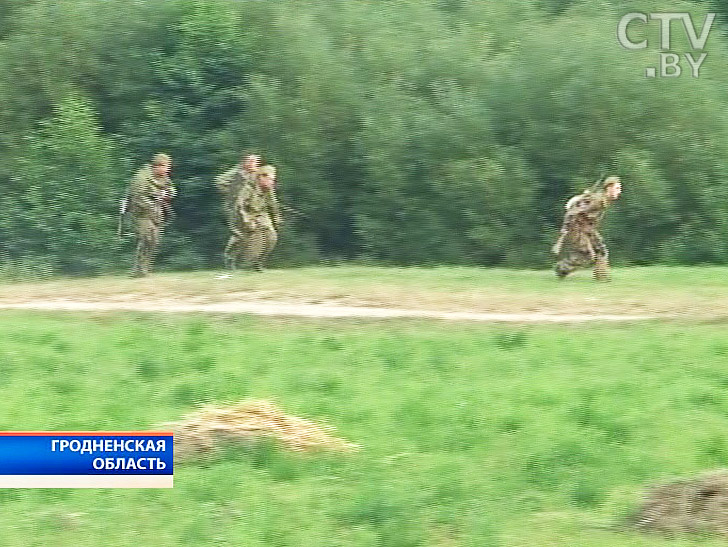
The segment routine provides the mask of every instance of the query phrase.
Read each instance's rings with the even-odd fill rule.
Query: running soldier
[[[622,188],[620,177],[612,176],[581,194],[573,197],[567,202],[565,215],[559,238],[552,250],[558,259],[555,268],[556,277],[563,278],[581,266],[594,264],[594,278],[599,281],[609,281],[608,250],[598,230],[598,226],[610,204],[619,198]]]
[[[230,229],[234,231],[235,225],[235,204],[243,187],[249,184],[254,184],[256,173],[260,165],[260,156],[253,154],[246,154],[238,165],[232,168],[220,175],[215,179],[215,185],[223,196],[223,207],[226,221]]]
[[[160,241],[164,225],[170,218],[172,212],[171,203],[176,194],[176,190],[171,181],[169,176],[171,168],[171,158],[165,154],[156,154],[152,159],[151,163],[139,170],[131,182],[129,193],[129,212],[132,216],[137,237],[137,244],[132,277],[145,277],[151,270]]]
[[[281,225],[282,221],[279,205],[276,198],[274,188],[276,171],[274,167],[267,165],[259,169],[253,182],[245,185],[241,190],[235,203],[233,232],[225,249],[226,261],[231,269],[235,269],[238,257],[243,253],[246,263],[256,271],[263,271],[266,260],[276,245],[278,237],[277,231]]]

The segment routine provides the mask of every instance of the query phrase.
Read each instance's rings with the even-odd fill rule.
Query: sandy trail
[[[573,323],[601,321],[639,321],[667,317],[664,315],[567,314],[538,312],[526,313],[494,313],[455,311],[450,312],[424,309],[409,309],[390,307],[349,306],[330,304],[305,304],[282,301],[236,301],[212,303],[203,303],[178,299],[173,300],[139,301],[86,301],[66,299],[53,299],[51,300],[32,300],[17,302],[0,302],[0,309],[14,309],[60,311],[127,311],[189,313],[249,314],[268,316],[320,318],[366,318],[379,319],[402,318],[418,318],[454,321],[490,322],[541,323]]]

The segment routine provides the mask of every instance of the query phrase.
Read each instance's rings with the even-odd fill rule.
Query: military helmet
[[[170,164],[171,162],[171,158],[169,155],[162,153],[156,153],[152,158],[152,165],[156,166],[159,165],[166,164]]]

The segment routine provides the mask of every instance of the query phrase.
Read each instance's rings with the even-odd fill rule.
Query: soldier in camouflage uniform
[[[255,182],[256,173],[260,165],[260,156],[253,154],[245,154],[239,165],[232,168],[215,178],[215,185],[223,196],[223,205],[226,221],[232,231],[235,227],[235,204],[242,188]]]
[[[551,250],[559,257],[554,271],[559,278],[563,278],[581,266],[594,264],[594,279],[604,281],[609,280],[608,250],[598,230],[598,225],[602,219],[608,206],[619,197],[621,190],[621,180],[617,177],[609,177],[601,183],[579,195],[573,197],[567,202],[565,215],[559,239]]]
[[[234,269],[239,255],[243,253],[247,264],[257,271],[263,271],[265,261],[274,248],[277,242],[277,232],[282,222],[279,206],[274,190],[275,176],[275,168],[269,165],[260,168],[256,175],[255,181],[245,185],[241,190],[235,203],[234,211],[235,225],[231,236],[225,249],[225,255],[230,267]]]
[[[152,159],[151,163],[139,170],[131,182],[129,193],[129,211],[132,216],[137,237],[137,244],[134,265],[132,273],[133,277],[143,277],[150,272],[160,241],[164,225],[171,214],[171,202],[176,194],[176,190],[169,177],[171,166],[171,158],[165,154],[156,154]]]

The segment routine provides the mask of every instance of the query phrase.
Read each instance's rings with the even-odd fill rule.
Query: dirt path
[[[219,303],[202,303],[180,299],[149,301],[85,301],[66,299],[54,299],[52,300],[31,300],[19,302],[0,302],[0,309],[50,310],[65,311],[142,311],[146,312],[251,314],[269,316],[324,318],[372,318],[377,319],[400,318],[419,318],[455,321],[490,322],[543,323],[570,323],[596,321],[637,321],[670,317],[663,315],[636,315],[566,314],[534,312],[530,313],[490,313],[458,311],[454,312],[446,312],[434,310],[385,307],[346,306],[331,304],[304,304],[281,301],[235,301]]]

